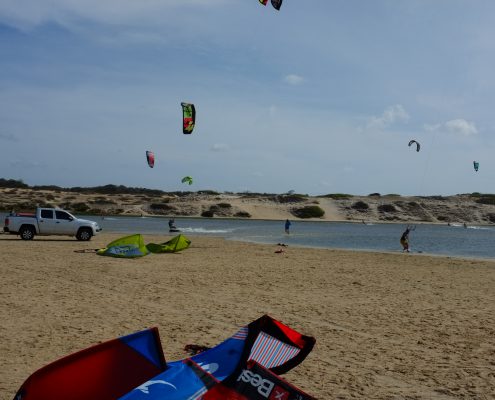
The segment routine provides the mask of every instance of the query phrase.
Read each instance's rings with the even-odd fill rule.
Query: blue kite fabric
[[[302,362],[312,349],[315,342],[314,338],[302,335],[283,324],[266,315],[242,328],[233,336],[211,349],[205,351],[185,360],[167,363],[168,369],[144,384],[147,390],[143,391],[142,385],[118,400],[167,400],[200,399],[210,391],[230,391],[220,383],[237,379],[247,367],[249,361],[276,374],[283,374]],[[198,370],[203,377],[208,376],[207,382],[199,377]],[[242,399],[247,397],[238,397]]]
[[[266,368],[265,368],[251,359],[238,375],[234,375],[222,382],[218,383],[208,390],[201,400],[219,400],[217,399],[229,400],[317,400],[316,399],[300,390]]]
[[[301,363],[313,348],[316,339],[301,334],[266,315],[242,328],[234,335],[218,345],[187,359],[166,363],[161,346],[157,329],[153,328],[104,343],[68,356],[45,367],[32,374],[21,387],[14,400],[185,400],[230,400],[266,399],[271,400],[315,400],[281,379],[277,374],[283,374]]]

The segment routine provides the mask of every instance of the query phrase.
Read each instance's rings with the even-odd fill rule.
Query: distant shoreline
[[[344,194],[331,194],[323,196],[310,196],[299,194],[218,193],[211,191],[187,192],[165,192],[142,189],[146,193],[120,193],[114,194],[92,193],[82,187],[80,192],[41,188],[0,188],[0,210],[7,212],[13,209],[18,212],[33,211],[37,206],[54,207],[65,209],[77,215],[148,217],[203,218],[269,220],[301,220],[333,222],[371,223],[428,224],[445,224],[452,223],[485,226],[495,225],[495,195],[469,194],[449,196],[423,196],[377,195],[360,196]]]

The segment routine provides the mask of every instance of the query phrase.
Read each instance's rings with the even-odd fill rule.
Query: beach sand
[[[0,235],[1,262],[0,273],[0,399],[11,400],[19,386],[35,370],[61,357],[95,344],[153,326],[158,326],[166,358],[172,360],[188,357],[182,348],[188,343],[213,346],[235,333],[238,327],[267,314],[316,339],[316,346],[304,362],[283,377],[319,399],[495,399],[495,262],[406,254],[378,253],[287,247],[284,253],[276,254],[277,245],[260,245],[228,241],[219,238],[191,237],[192,247],[179,254],[164,254],[129,260],[102,257],[74,251],[101,247],[121,235],[102,234],[85,243],[70,238],[38,237],[29,243],[12,236]],[[145,242],[162,242],[171,237],[145,236]]]

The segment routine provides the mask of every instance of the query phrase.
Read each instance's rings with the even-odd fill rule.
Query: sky
[[[276,193],[294,192],[312,195],[335,193],[357,194],[446,195],[474,192],[493,193],[495,177],[495,45],[494,0],[284,0],[280,12],[255,0],[0,0],[0,178],[21,179],[30,185],[89,186],[113,184],[166,190],[203,190]],[[181,101],[196,104],[196,126],[192,135],[183,135]],[[152,170],[146,163],[145,150],[153,151],[157,160]],[[182,176],[193,176],[193,186],[181,184]],[[422,144],[419,152],[407,143],[413,139]],[[473,170],[474,160],[479,161],[479,172]]]

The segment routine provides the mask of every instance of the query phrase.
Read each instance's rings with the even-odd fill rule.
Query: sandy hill
[[[495,224],[495,195],[474,194],[449,196],[407,197],[396,195],[381,196],[377,194],[366,196],[359,196],[336,194],[316,197],[297,194],[270,194],[197,192],[182,192],[168,193],[150,190],[143,193],[131,193],[105,194],[72,189],[0,188],[0,210],[30,211],[38,206],[61,207],[77,214],[112,215],[148,215],[231,218],[272,219],[303,219],[329,221],[406,222]]]

